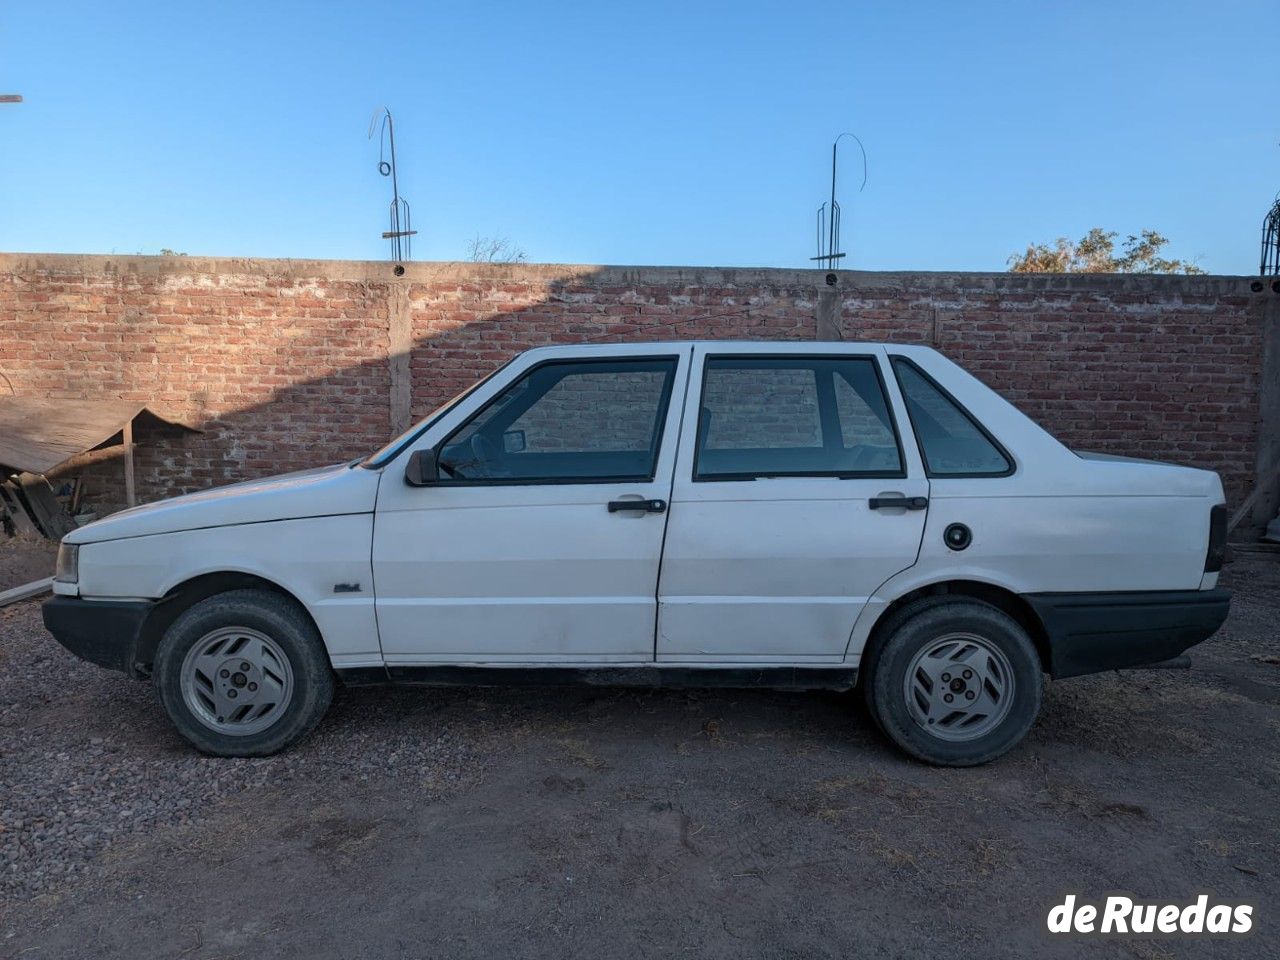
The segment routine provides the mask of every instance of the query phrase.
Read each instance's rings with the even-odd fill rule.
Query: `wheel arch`
[[[897,613],[918,602],[937,597],[965,597],[984,602],[1006,613],[1026,631],[1037,651],[1043,672],[1051,672],[1051,658],[1048,632],[1042,620],[1028,601],[1012,590],[991,582],[963,579],[948,579],[919,586],[898,597],[884,607],[872,625],[862,652],[861,663],[870,666],[876,652],[888,636],[888,628]],[[870,672],[860,668],[860,677]]]
[[[242,571],[226,570],[203,573],[189,578],[173,586],[156,603],[140,628],[135,649],[135,662],[145,665],[149,672],[160,642],[168,628],[181,614],[203,600],[216,595],[238,589],[255,589],[278,594],[291,600],[311,623],[319,635],[323,637],[313,615],[295,594],[280,584],[259,575]]]

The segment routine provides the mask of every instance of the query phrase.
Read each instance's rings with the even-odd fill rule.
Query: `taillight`
[[[1209,541],[1204,570],[1208,572],[1216,572],[1221,570],[1225,558],[1227,541],[1227,509],[1225,504],[1218,504],[1211,508],[1210,519]]]

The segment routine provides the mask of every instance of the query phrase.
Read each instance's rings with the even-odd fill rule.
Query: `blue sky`
[[[1262,216],[1280,187],[1280,117],[1275,110],[1275,34],[1280,2],[880,3],[647,3],[22,3],[0,2],[0,91],[24,94],[22,105],[0,105],[0,250],[133,253],[172,248],[193,254],[383,259],[388,183],[376,174],[377,144],[365,138],[373,108],[386,103],[395,114],[402,192],[414,206],[414,259],[459,259],[474,235],[508,236],[536,262],[804,267],[813,252],[813,213],[828,191],[830,141],[840,130],[854,131],[867,146],[871,176],[859,195],[856,152],[845,152],[844,245],[853,268],[998,270],[1029,241],[1080,235],[1096,224],[1125,234],[1154,227],[1172,238],[1168,254],[1195,258],[1212,273],[1255,273]]]

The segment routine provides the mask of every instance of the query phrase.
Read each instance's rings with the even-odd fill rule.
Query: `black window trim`
[[[552,365],[615,364],[646,362],[674,362],[664,384],[663,392],[659,400],[659,412],[649,475],[622,475],[598,477],[528,478],[478,478],[461,480],[442,478],[431,485],[451,488],[501,486],[540,486],[639,483],[652,483],[656,479],[666,427],[670,412],[670,404],[679,370],[679,364],[682,354],[647,354],[598,357],[557,357],[538,362],[524,370],[507,388],[530,376],[538,370]],[[433,452],[437,458],[451,439],[474,419],[482,414],[505,393],[505,388],[487,401],[433,447]]]
[[[702,357],[702,373],[697,405],[699,413],[695,438],[691,480],[696,483],[719,482],[739,482],[778,478],[873,479],[905,479],[908,475],[906,461],[899,430],[878,355],[871,353],[708,353]],[[764,361],[826,361],[869,360],[876,376],[897,450],[900,467],[897,471],[878,470],[854,471],[766,471],[710,474],[705,476],[699,472],[699,461],[704,441],[701,411],[706,391],[707,374],[711,363],[716,360],[731,360],[743,362]]]
[[[904,404],[904,408],[928,479],[994,479],[1010,477],[1017,472],[1017,462],[1004,445],[962,403],[910,358],[900,354],[891,354],[889,359]],[[898,373],[899,363],[908,366],[952,404],[981,434],[1005,460],[1008,468],[1000,472],[935,473],[929,465],[927,453],[911,415],[907,400],[907,392]]]

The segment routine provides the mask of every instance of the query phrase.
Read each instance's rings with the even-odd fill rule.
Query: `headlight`
[[[61,542],[58,551],[54,579],[59,582],[70,583],[78,583],[78,545]]]

